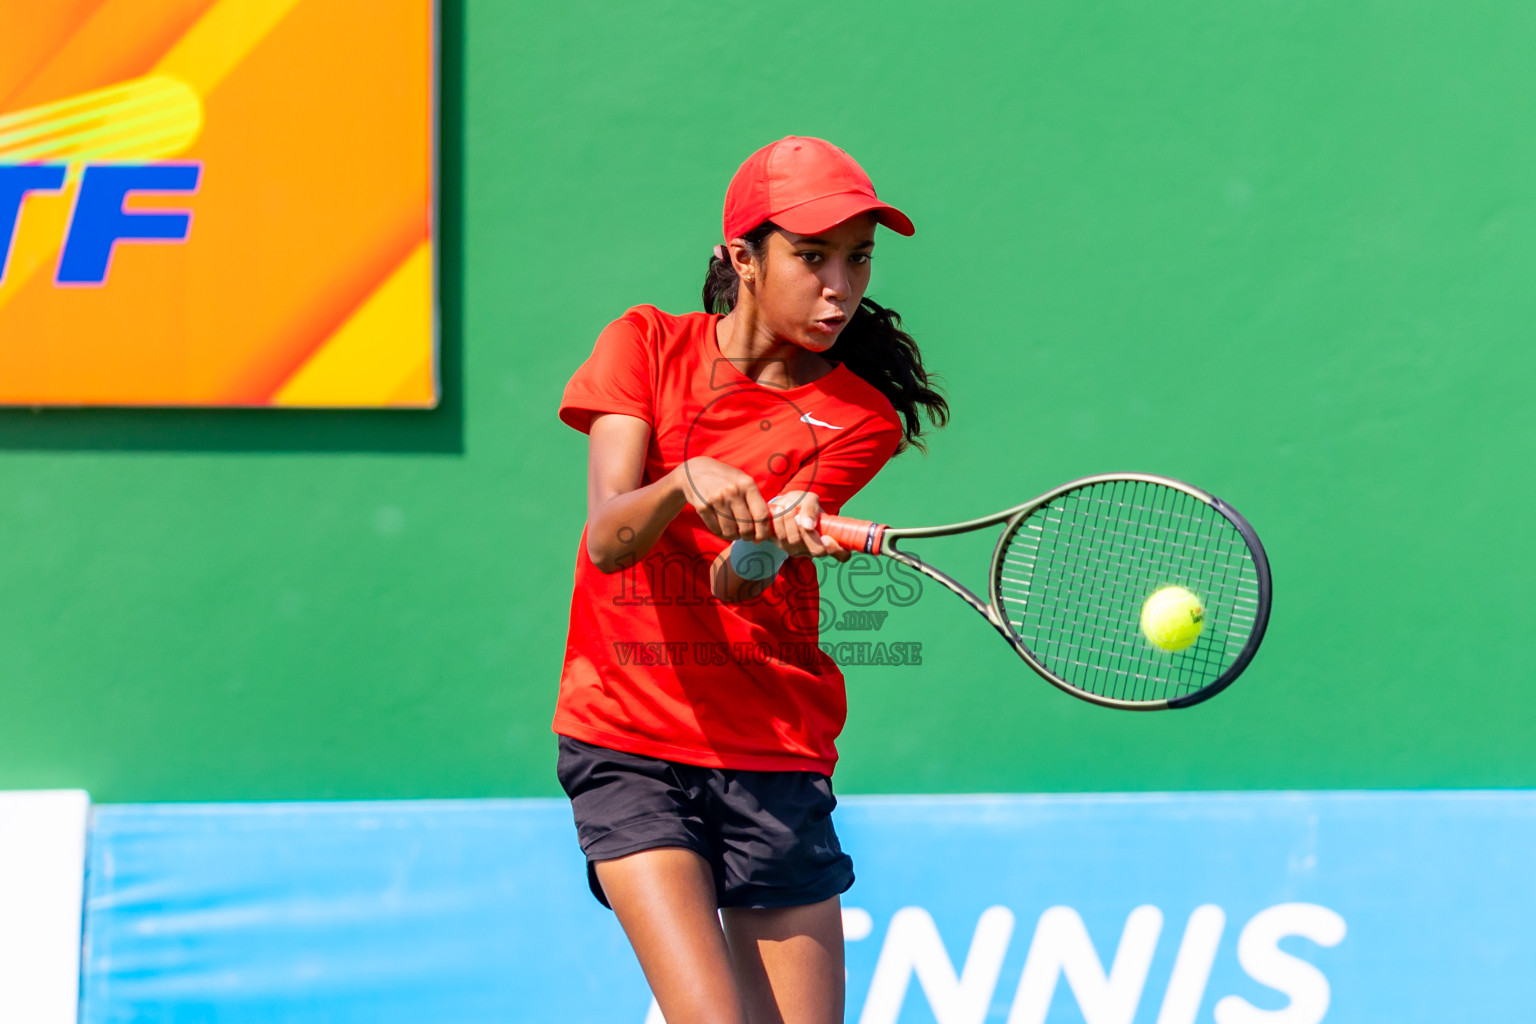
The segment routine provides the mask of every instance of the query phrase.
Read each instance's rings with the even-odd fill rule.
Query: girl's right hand
[[[723,539],[762,542],[775,536],[771,513],[753,478],[741,470],[706,455],[685,460],[674,472],[686,501],[699,515],[710,532]]]

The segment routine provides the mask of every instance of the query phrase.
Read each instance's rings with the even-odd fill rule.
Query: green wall
[[[868,638],[922,642],[923,667],[851,669],[840,792],[1536,786],[1536,706],[1526,653],[1534,546],[1521,514],[1533,495],[1532,237],[1536,226],[1536,7],[1510,3],[1130,2],[739,4],[478,1],[444,8],[445,405],[431,414],[7,411],[0,421],[0,788],[86,786],[100,801],[554,795],[552,713],[584,498],[584,439],[554,418],[561,389],[602,325],[636,302],[693,309],[729,174],[753,148],[787,133],[827,136],[854,153],[920,231],[881,239],[872,295],[900,310],[949,389],[954,425],[887,468],[848,510],[913,523],[967,518],[1089,472],[1140,468],[1196,481],[1243,509],[1267,541],[1276,576],[1270,636],[1249,674],[1218,700],[1185,713],[1134,715],[1088,707],[1042,684],[961,604],[934,586]],[[955,540],[928,549],[938,560],[978,550]]]

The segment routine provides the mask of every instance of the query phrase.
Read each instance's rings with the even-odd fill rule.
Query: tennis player
[[[816,645],[819,604],[817,559],[846,560],[851,554],[814,528],[821,512],[837,513],[896,453],[920,441],[919,411],[941,426],[949,413],[896,314],[865,298],[878,224],[910,237],[909,217],[879,199],[867,175],[848,154],[824,140],[790,136],[756,151],[735,173],[725,197],[723,230],[703,288],[706,312],[672,315],[642,304],[607,326],[565,390],[559,417],[589,435],[588,518],[577,557],[567,649],[553,728],[559,736],[558,778],[570,798],[594,896],[617,913],[668,1024],[831,1024],[842,1021],[845,983],[840,901],[855,875],[833,829],[831,776],[846,709],[843,674]]]

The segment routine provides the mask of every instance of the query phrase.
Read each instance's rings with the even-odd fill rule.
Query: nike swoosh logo
[[[836,430],[845,429],[842,427],[833,425],[813,418],[809,413],[805,413],[800,417],[800,421],[829,429]]]

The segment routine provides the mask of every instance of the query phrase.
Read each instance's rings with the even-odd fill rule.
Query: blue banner
[[[843,899],[849,975],[847,1020],[865,1024],[1207,1024],[1484,1022],[1525,1019],[1535,950],[1536,795],[1525,791],[844,798],[835,817],[859,878]],[[410,1022],[660,1022],[643,978],[614,917],[591,898],[565,800],[105,806],[96,811],[87,884],[87,951],[81,1018],[87,1022]]]

